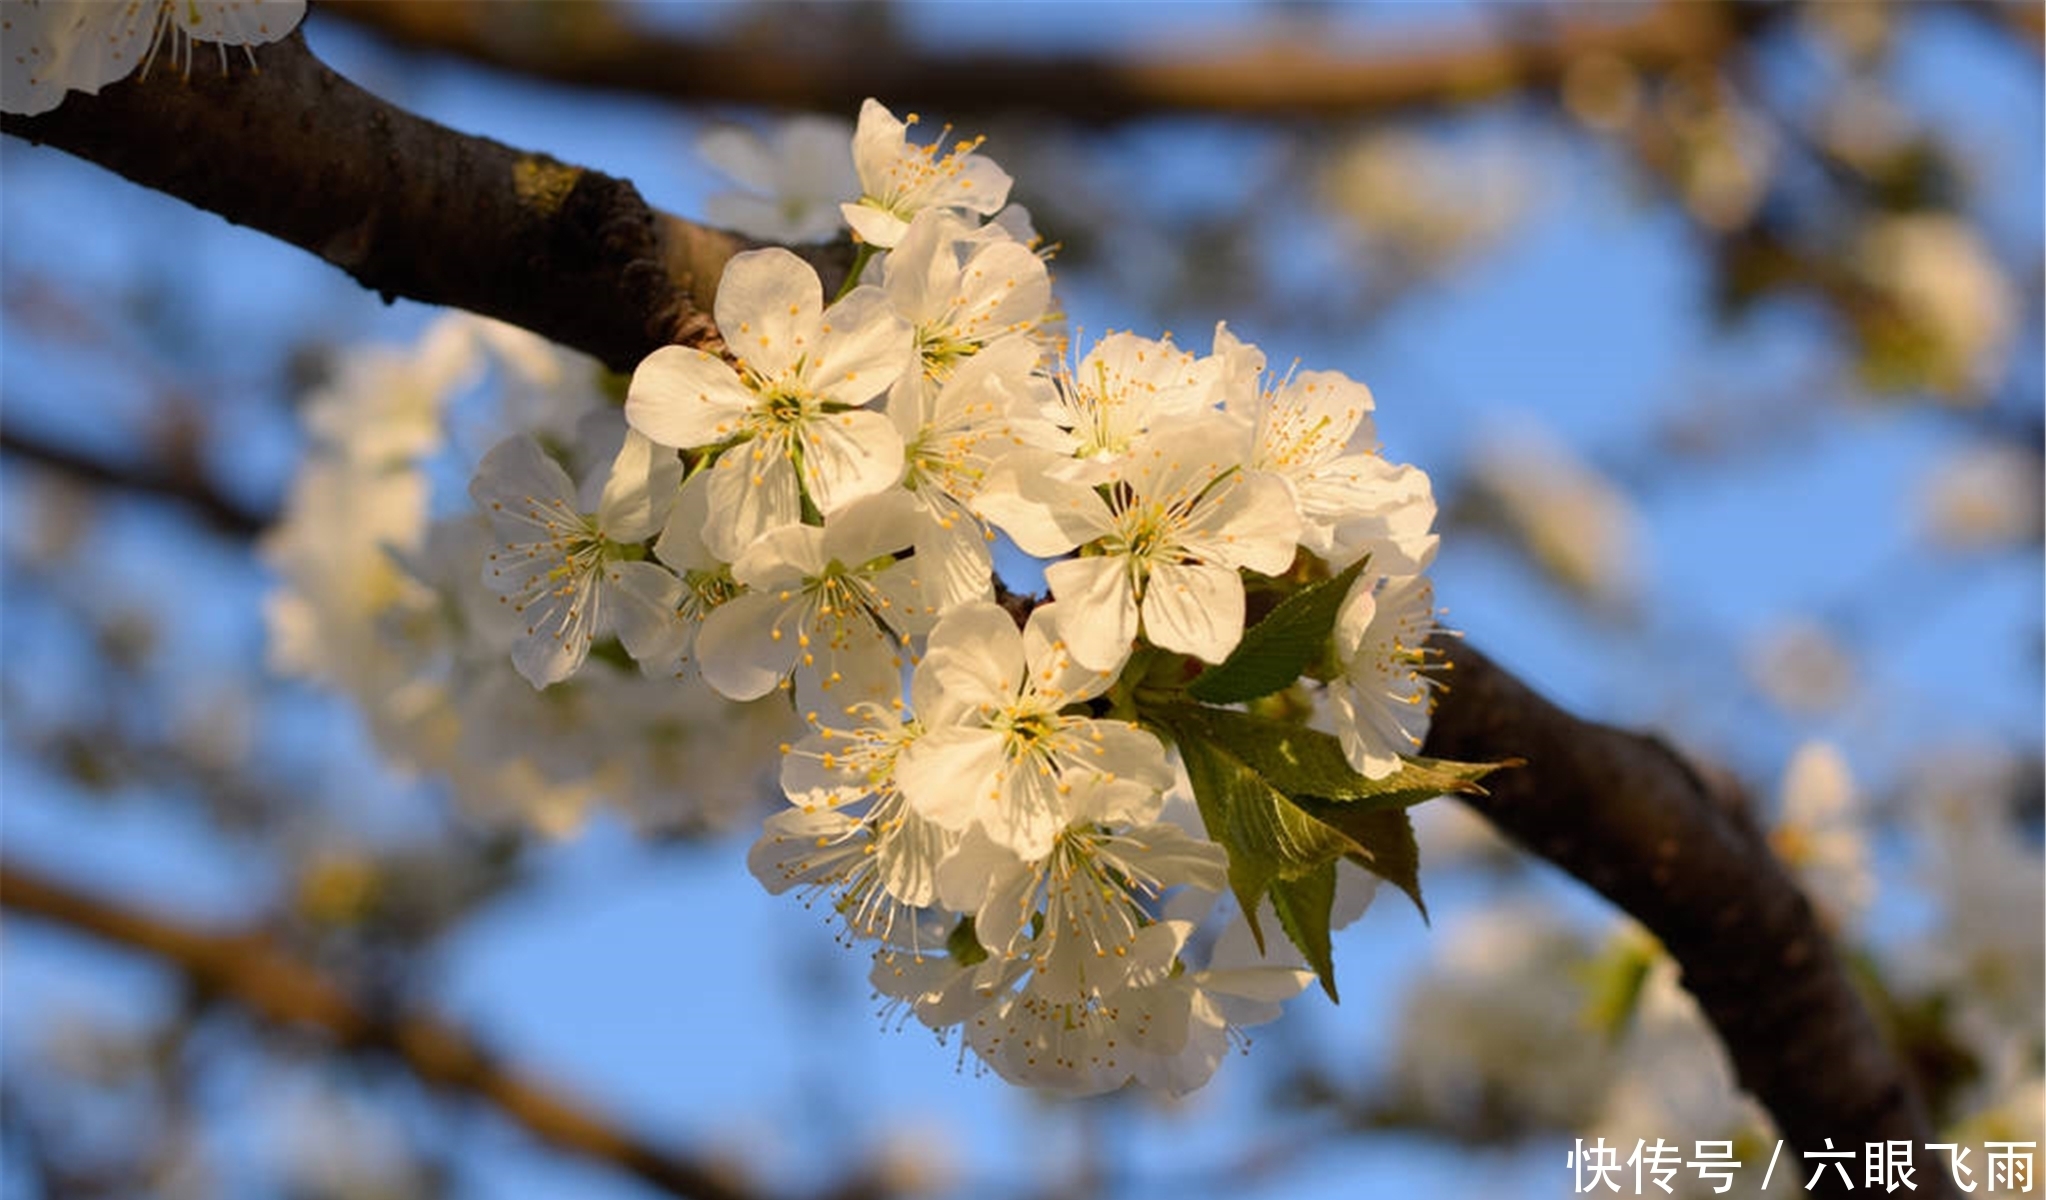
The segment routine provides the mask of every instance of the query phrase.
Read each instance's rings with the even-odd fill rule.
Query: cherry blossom
[[[740,254],[728,264],[715,301],[716,323],[740,364],[737,368],[701,350],[670,345],[654,352],[634,371],[625,410],[630,425],[661,446],[705,450],[715,456],[704,541],[721,557],[732,561],[758,537],[776,528],[801,524],[806,501],[827,517],[894,484],[903,472],[901,439],[885,416],[862,407],[886,391],[913,361],[911,330],[878,289],[861,288],[825,310],[821,283],[812,267],[787,250],[771,249]]]

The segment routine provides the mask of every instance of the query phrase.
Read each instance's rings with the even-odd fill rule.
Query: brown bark
[[[96,96],[73,94],[48,115],[0,118],[5,132],[62,148],[117,173],[314,253],[388,299],[401,296],[496,317],[590,353],[618,371],[628,371],[654,348],[672,342],[703,342],[715,335],[706,311],[725,260],[750,244],[738,236],[692,224],[650,208],[629,182],[449,129],[393,106],[327,69],[296,36],[256,50],[257,71],[238,61],[225,71],[195,70],[188,80],[169,70],[111,85]]]

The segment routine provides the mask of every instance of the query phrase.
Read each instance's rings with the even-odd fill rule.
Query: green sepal
[[[948,935],[946,941],[946,949],[953,962],[962,967],[974,966],[989,959],[989,952],[979,943],[973,916],[967,915],[960,918]]]
[[[1331,578],[1307,586],[1278,605],[1260,622],[1247,630],[1232,654],[1194,679],[1187,689],[1194,698],[1213,705],[1249,701],[1288,687],[1322,656],[1342,605],[1367,560],[1361,560]]]

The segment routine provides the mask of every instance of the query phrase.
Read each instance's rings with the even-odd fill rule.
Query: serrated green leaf
[[[1209,736],[1221,742],[1280,791],[1292,797],[1310,796],[1349,804],[1365,811],[1405,807],[1449,793],[1483,794],[1478,781],[1505,764],[1478,764],[1419,757],[1403,759],[1401,769],[1376,781],[1353,770],[1336,737],[1297,724],[1275,721],[1231,710],[1201,710],[1198,718]]]
[[[1349,804],[1333,802],[1314,797],[1298,797],[1294,802],[1302,809],[1343,834],[1354,848],[1348,857],[1367,870],[1401,889],[1412,900],[1424,921],[1429,920],[1418,877],[1418,849],[1408,812],[1403,808],[1358,809]]]
[[[1224,661],[1198,675],[1187,690],[1195,698],[1214,705],[1243,702],[1276,692],[1292,684],[1324,651],[1342,604],[1366,561],[1361,560],[1334,577],[1308,586],[1285,600],[1256,625],[1247,630],[1236,648]]]
[[[1331,915],[1337,887],[1337,862],[1333,860],[1298,878],[1275,880],[1269,891],[1275,911],[1284,931],[1314,971],[1331,1001],[1340,1002],[1335,982],[1331,938]]]
[[[1225,847],[1229,859],[1228,879],[1261,951],[1266,947],[1257,907],[1276,881],[1300,878],[1357,849],[1341,833],[1303,811],[1203,728],[1200,709],[1181,705],[1158,715],[1180,750],[1208,835]]]

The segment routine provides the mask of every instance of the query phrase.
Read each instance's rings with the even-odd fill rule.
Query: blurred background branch
[[[279,946],[267,934],[209,932],[91,896],[14,862],[0,862],[0,906],[158,959],[184,975],[201,993],[221,995],[271,1023],[316,1030],[349,1054],[389,1055],[428,1084],[486,1102],[534,1136],[560,1149],[607,1164],[667,1194],[698,1200],[759,1200],[763,1195],[726,1166],[698,1160],[626,1131],[558,1088],[501,1063],[497,1056],[450,1022],[391,997],[372,1003]],[[858,1200],[885,1195],[873,1179],[850,1179],[824,1193],[831,1200]]]
[[[322,7],[403,46],[452,54],[527,77],[695,103],[741,104],[848,114],[869,96],[959,119],[998,113],[1097,122],[1147,119],[1172,113],[1245,117],[1377,118],[1495,99],[1510,92],[1553,90],[1580,59],[1601,56],[1649,73],[1717,56],[1759,10],[1715,3],[1673,2],[1619,6],[1527,6],[1501,14],[1494,30],[1353,49],[1329,45],[1308,13],[1297,32],[1214,45],[1182,44],[1137,53],[949,52],[915,44],[884,5],[819,4],[795,18],[788,8],[740,15],[733,27],[698,37],[663,33],[609,0],[506,10],[488,0],[329,0]]]

